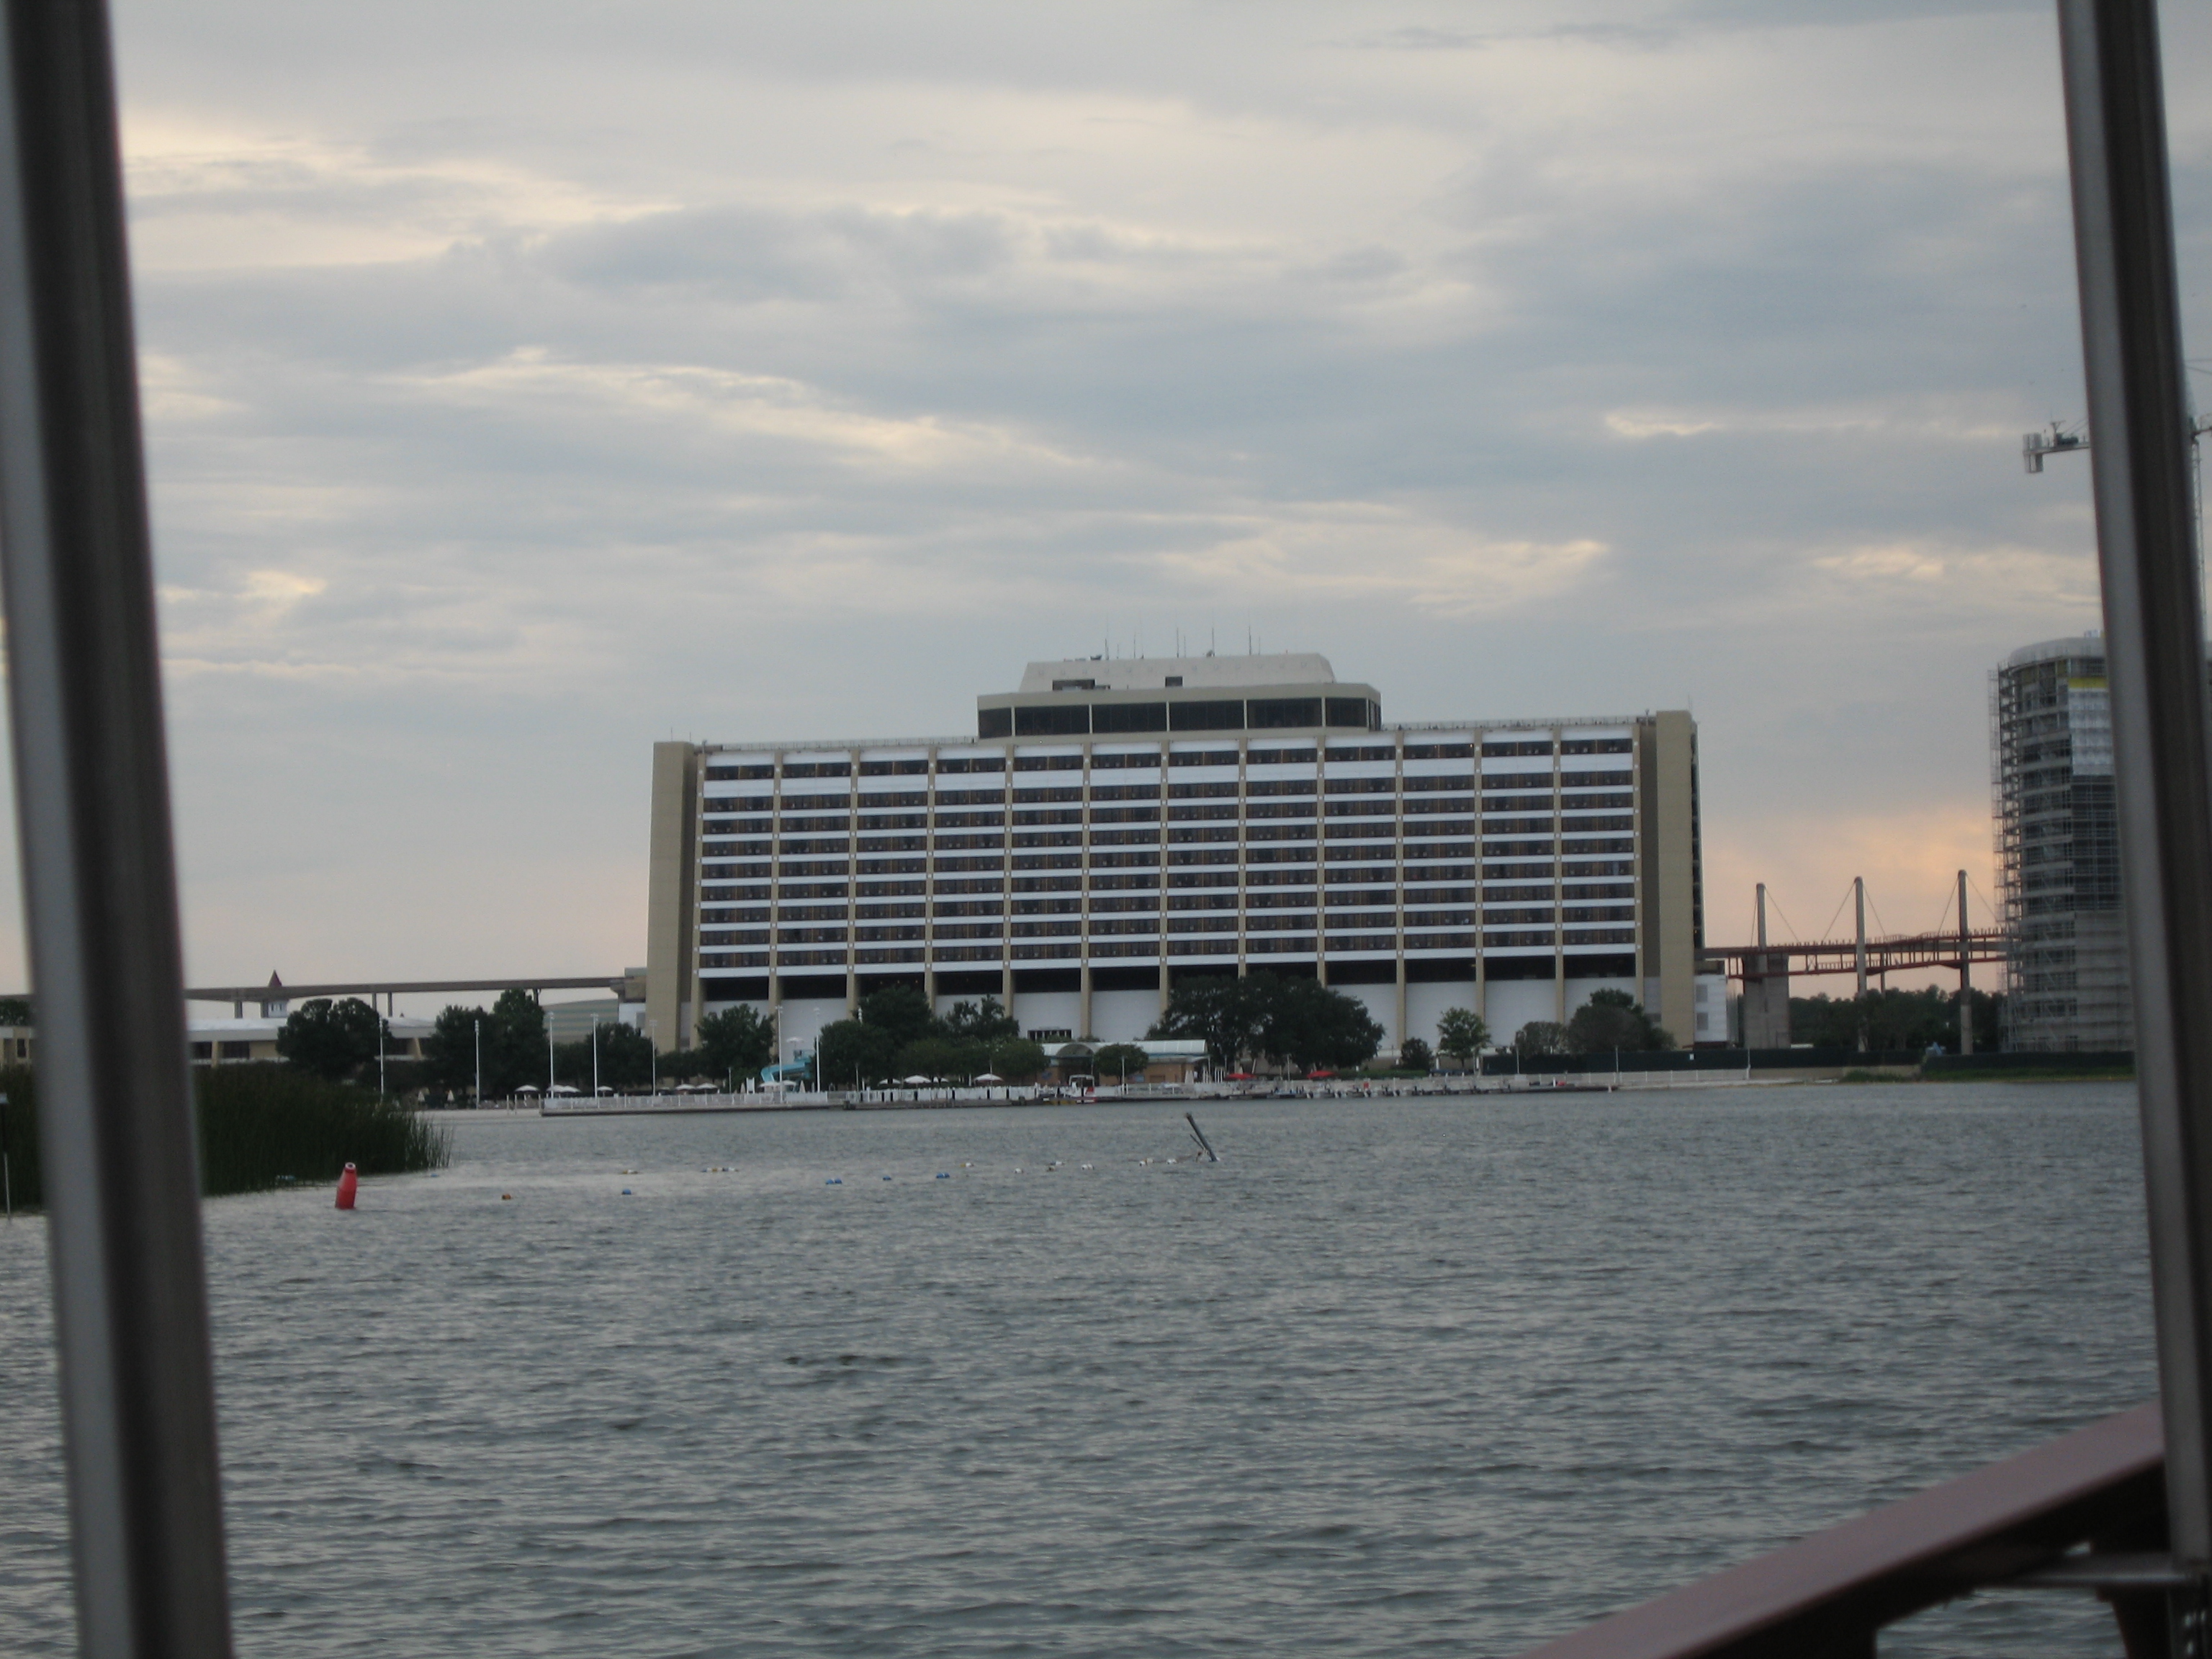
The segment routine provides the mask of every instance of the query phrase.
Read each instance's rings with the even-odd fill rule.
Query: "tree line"
[[[488,1010],[450,1005],[438,1014],[423,1042],[421,1061],[392,1058],[388,1024],[361,998],[312,999],[294,1010],[276,1037],[279,1056],[300,1069],[336,1081],[377,1082],[380,1042],[385,1084],[394,1093],[428,1089],[465,1097],[474,1091],[480,1070],[484,1098],[510,1097],[526,1083],[543,1089],[550,1080],[588,1091],[597,1083],[619,1091],[696,1079],[726,1085],[752,1078],[775,1059],[774,1021],[746,1006],[708,1015],[697,1022],[693,1048],[655,1056],[647,1035],[616,1018],[601,1023],[592,1036],[549,1046],[545,1010],[526,990],[509,989]]]
[[[1531,1021],[1522,1026],[1509,1047],[1523,1054],[1592,1054],[1613,1051],[1651,1052],[1672,1049],[1680,1046],[1674,1036],[1660,1024],[1626,992],[1609,988],[1595,991],[1567,1022]]]
[[[1825,994],[1790,1000],[1791,1041],[1820,1047],[1923,1052],[1933,1044],[1953,1053],[1960,1051],[1957,994],[1930,988],[1917,991],[1870,989],[1863,996],[1832,999]],[[2004,995],[1974,989],[1971,994],[1975,1050],[1991,1053],[2001,1046]]]
[[[1030,1082],[1046,1068],[1048,1057],[1041,1044],[1022,1035],[1019,1026],[994,998],[957,1002],[944,1015],[936,1014],[919,988],[894,984],[860,998],[855,1017],[824,1025],[816,1039],[815,1073],[819,1087],[836,1088],[878,1085],[912,1077],[961,1084],[988,1074],[1007,1082]]]
[[[1210,1059],[1223,1070],[1233,1072],[1256,1063],[1303,1071],[1355,1069],[1374,1057],[1385,1034],[1359,1000],[1309,978],[1261,972],[1243,976],[1212,975],[1184,981],[1172,989],[1167,1008],[1148,1034],[1154,1038],[1203,1041]]]

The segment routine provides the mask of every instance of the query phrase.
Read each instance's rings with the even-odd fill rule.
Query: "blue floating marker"
[[[880,1178],[886,1182],[890,1182],[894,1178],[890,1175],[886,1174]]]
[[[622,1189],[622,1195],[633,1195],[632,1189]]]
[[[832,1177],[825,1180],[825,1185],[838,1185],[842,1184],[842,1178]]]
[[[939,1172],[934,1178],[938,1180],[948,1180],[951,1178],[948,1172]]]

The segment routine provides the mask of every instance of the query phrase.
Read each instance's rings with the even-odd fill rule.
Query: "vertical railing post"
[[[219,1659],[229,1650],[221,1504],[155,625],[109,35],[103,0],[5,0],[0,48],[0,556],[25,906],[38,1018],[41,1155],[50,1224],[81,1650],[94,1659]]]
[[[2206,647],[2193,550],[2187,423],[2154,0],[2058,0],[2095,502],[2107,641],[2123,884],[2130,939],[2172,1547],[2181,1564],[2202,1577],[2212,1567],[2212,711],[2208,711]]]

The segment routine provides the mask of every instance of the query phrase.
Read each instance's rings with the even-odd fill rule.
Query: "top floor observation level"
[[[1263,969],[1316,975],[1367,1000],[1392,1039],[1428,1037],[1445,1006],[1474,1006],[1507,1034],[1524,1019],[1556,1018],[1601,983],[1634,990],[1686,1037],[1700,1030],[1691,1012],[1699,899],[1694,726],[1682,713],[1540,720],[1384,723],[1374,687],[1339,682],[1319,655],[1067,660],[1030,664],[1018,691],[979,696],[975,736],[656,746],[648,997],[663,1044],[706,1010],[738,1001],[787,1006],[786,1033],[802,1035],[878,984],[903,979],[936,998],[996,994],[1030,1028],[1111,1039],[1139,1035],[1178,979]]]
[[[1372,731],[1381,729],[1381,697],[1369,684],[1337,683],[1327,659],[1311,653],[1237,657],[1080,659],[1029,664],[1018,692],[978,697],[978,738],[1155,735],[1190,732],[1267,731]]]

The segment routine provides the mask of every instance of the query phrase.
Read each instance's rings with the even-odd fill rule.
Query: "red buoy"
[[[344,1167],[337,1185],[336,1200],[337,1207],[342,1210],[351,1210],[355,1208],[358,1182],[356,1164],[348,1162]]]

